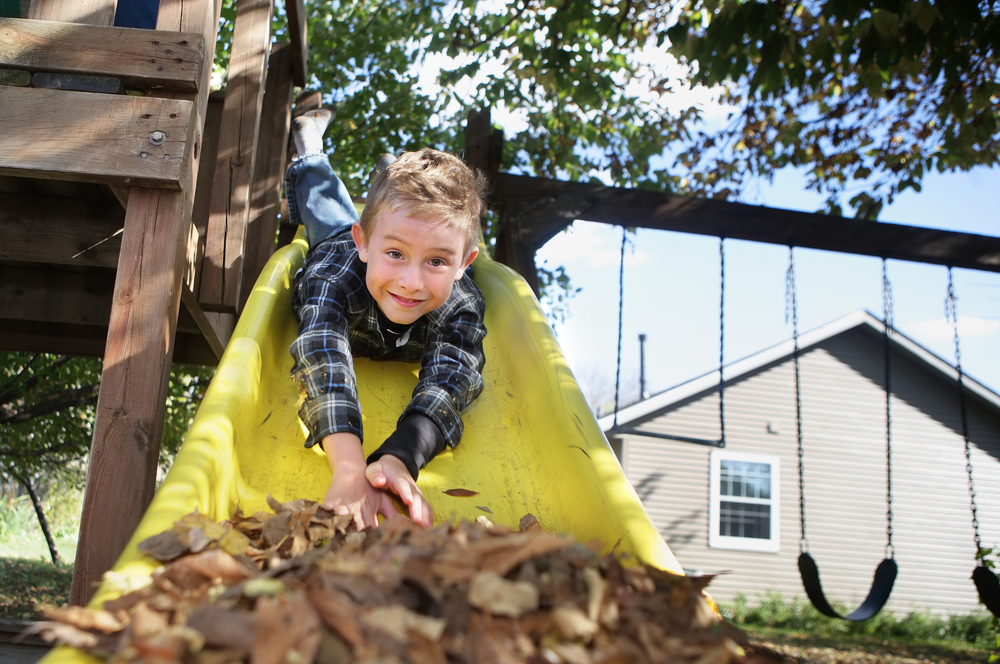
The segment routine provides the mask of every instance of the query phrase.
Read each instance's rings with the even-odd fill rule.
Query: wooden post
[[[512,268],[522,276],[537,296],[539,292],[539,286],[534,258],[535,248],[522,241],[519,208],[494,199],[491,203],[491,207],[497,214],[497,221],[499,228],[496,232],[496,242],[494,250],[496,260]],[[483,111],[473,111],[469,112],[465,133],[465,161],[488,177],[491,192],[495,192],[497,179],[502,155],[503,132],[492,128],[490,109]]]
[[[291,115],[291,106],[294,86],[292,76],[294,50],[288,43],[274,45],[269,61],[260,130],[256,150],[256,162],[251,201],[250,220],[248,227],[242,279],[244,286],[241,290],[240,309],[249,297],[252,286],[275,249],[282,183],[286,164],[286,157]]]
[[[235,20],[226,95],[224,103],[218,156],[199,295],[199,301],[206,310],[236,311],[240,298],[245,242],[250,211],[250,193],[254,175],[256,142],[258,138],[264,86],[264,77],[269,49],[272,0],[239,0]]]
[[[120,555],[153,496],[183,276],[187,265],[186,247],[190,230],[194,183],[207,99],[209,68],[205,66],[197,95],[171,93],[170,98],[186,98],[194,101],[193,140],[195,150],[180,191],[132,188],[128,201],[91,452],[71,596],[72,604],[86,604],[100,579]],[[203,35],[207,44],[214,44],[221,4],[216,0],[161,0],[157,29],[192,32]],[[79,3],[53,3],[75,7]],[[113,0],[102,4],[115,7]]]

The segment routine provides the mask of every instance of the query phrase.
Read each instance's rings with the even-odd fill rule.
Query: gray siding
[[[885,401],[880,339],[869,330],[856,327],[806,351],[800,361],[804,447],[806,530],[810,552],[817,561],[827,597],[852,609],[863,600],[886,545]],[[740,592],[753,601],[768,590],[805,600],[797,569],[800,530],[793,368],[790,358],[740,379],[725,390],[727,451],[774,455],[780,458],[780,549],[777,554],[708,548],[710,447],[632,436],[622,438],[623,467],[660,532],[684,567],[708,572],[732,570],[714,580],[708,591],[721,602],[729,602]],[[893,353],[892,447],[893,543],[900,570],[888,608],[898,613],[924,608],[939,613],[966,613],[980,608],[970,576],[975,563],[965,458],[955,388],[905,352]],[[974,476],[982,541],[985,546],[1000,545],[1000,415],[977,400],[970,403]],[[709,438],[718,438],[718,393],[713,391],[632,424],[647,430]]]

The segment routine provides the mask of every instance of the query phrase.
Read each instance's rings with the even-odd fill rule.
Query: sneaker
[[[294,118],[292,122],[292,134],[297,154],[301,157],[324,153],[323,136],[334,114],[327,107],[308,111]]]

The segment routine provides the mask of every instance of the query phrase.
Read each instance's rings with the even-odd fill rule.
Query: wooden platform
[[[0,350],[10,350],[104,356],[125,216],[125,209],[108,186],[94,184],[0,176]],[[175,362],[215,365],[225,344],[219,331],[204,328],[211,323],[196,306],[181,306],[174,355]]]
[[[21,637],[22,632],[34,623],[31,621],[0,618],[0,661],[4,664],[34,664],[47,654],[51,648],[48,644],[35,636]]]

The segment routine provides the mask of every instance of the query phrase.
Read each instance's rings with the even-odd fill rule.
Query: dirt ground
[[[988,650],[969,646],[956,648],[929,644],[903,644],[895,642],[867,640],[862,642],[838,643],[834,641],[805,635],[791,636],[772,636],[753,638],[754,643],[786,656],[788,664],[987,664],[990,654]]]

